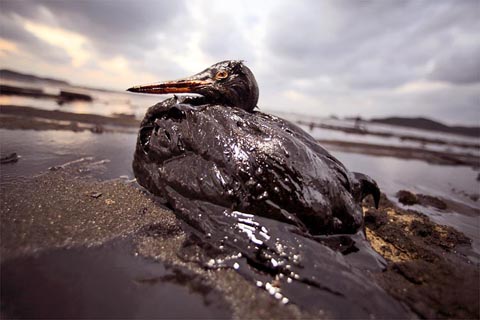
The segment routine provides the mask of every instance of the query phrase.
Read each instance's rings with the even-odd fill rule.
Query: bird
[[[169,98],[149,108],[140,125],[132,166],[137,182],[173,211],[178,218],[187,237],[177,256],[206,268],[231,268],[282,303],[293,303],[314,313],[326,310],[331,317],[346,318],[358,317],[373,318],[408,317],[404,308],[368,277],[369,271],[379,271],[385,269],[386,261],[374,251],[366,239],[361,201],[368,195],[372,195],[377,208],[381,191],[373,179],[362,173],[351,172],[305,131],[287,120],[256,110],[259,96],[258,85],[252,72],[241,60],[228,60],[217,63],[197,74],[182,79],[132,87],[127,91],[152,94],[174,94],[173,98]]]
[[[375,181],[364,174],[351,172],[305,131],[288,121],[256,110],[259,97],[259,89],[253,73],[242,60],[228,60],[217,63],[197,74],[178,80],[131,87],[127,91],[151,94],[176,94],[173,98],[165,100],[149,108],[140,126],[133,163],[133,170],[138,183],[154,194],[162,198],[167,205],[178,211],[185,210],[186,202],[203,201],[229,209],[248,213],[288,223],[313,236],[357,233],[363,226],[362,198],[372,194],[378,207],[380,191]],[[195,95],[177,96],[181,92]],[[194,221],[201,228],[202,221]]]

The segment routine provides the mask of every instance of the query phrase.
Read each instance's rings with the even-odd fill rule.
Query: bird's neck
[[[197,106],[209,103],[209,101],[203,96],[189,96],[191,95],[177,96],[175,94],[174,98],[176,99],[176,103],[179,104],[188,104]]]
[[[203,105],[208,104],[216,104],[223,105],[227,107],[234,107],[246,110],[247,111],[252,112],[256,105],[250,106],[243,105],[241,101],[235,101],[235,99],[228,99],[216,97],[202,96],[191,96],[187,95],[185,96],[175,96],[176,103],[181,104],[189,104],[195,106]]]

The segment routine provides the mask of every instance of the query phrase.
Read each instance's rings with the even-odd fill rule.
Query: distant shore
[[[91,90],[95,91],[112,92],[118,92],[112,90],[74,85],[64,80],[28,74],[6,69],[0,69],[0,80],[3,79],[27,84],[27,87],[0,83],[0,94],[36,97],[37,98],[48,98],[55,99],[60,104],[71,101],[79,100],[84,101],[92,101],[92,97],[87,92]],[[345,120],[352,120],[359,123],[374,123],[390,125],[429,131],[434,132],[440,132],[480,138],[480,126],[449,125],[423,117],[411,117],[389,116],[391,117],[373,118],[368,120],[358,117],[346,117]],[[62,88],[59,95],[54,95],[44,92],[40,85],[45,84],[56,86]],[[307,122],[303,121],[305,125],[317,126],[321,127],[325,125],[312,122]],[[358,132],[357,128],[353,128]],[[402,137],[407,139],[410,137]],[[66,88],[72,88],[67,90]]]

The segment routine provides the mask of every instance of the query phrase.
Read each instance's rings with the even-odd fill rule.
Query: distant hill
[[[375,123],[380,123],[398,126],[408,127],[413,128],[425,130],[436,131],[451,133],[456,134],[476,137],[480,137],[480,127],[453,126],[449,126],[426,118],[415,118],[393,117],[388,117],[386,118],[379,118],[369,120]]]
[[[25,74],[10,70],[6,69],[1,69],[0,72],[0,79],[4,79],[17,81],[28,82],[39,82],[48,83],[52,85],[70,85],[67,81],[49,78],[45,78],[36,76],[35,75]]]

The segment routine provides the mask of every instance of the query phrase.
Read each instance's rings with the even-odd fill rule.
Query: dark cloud
[[[218,14],[213,13],[211,17],[215,19],[213,23],[209,22],[203,30],[201,42],[201,47],[203,51],[216,60],[236,59],[249,60],[252,56],[252,48],[251,48],[248,40],[243,33],[242,26],[238,25],[234,19],[228,15],[217,13]]]
[[[277,9],[270,22],[267,37],[268,47],[278,66],[282,66],[288,75],[300,78],[327,75],[355,88],[395,87],[414,80],[427,76],[429,66],[439,55],[452,56],[463,56],[462,50],[469,50],[468,46],[456,46],[451,44],[460,36],[471,35],[477,33],[480,25],[478,17],[479,1],[461,1],[460,5],[452,1],[340,1],[334,2],[310,1],[299,3],[288,3]],[[456,60],[459,70],[469,69],[472,63],[468,61]],[[447,57],[436,61],[439,69],[449,68]],[[455,77],[442,77],[447,81]]]
[[[479,100],[478,92],[480,87],[464,86],[457,87],[452,86],[433,92],[420,92],[401,95],[394,99],[389,99],[386,97],[382,100],[377,102],[383,102],[386,107],[382,114],[388,115],[395,114],[409,117],[416,116],[427,116],[449,124],[464,124],[467,122],[473,125],[480,125],[480,111],[478,110]]]
[[[85,62],[84,69],[95,70],[101,68],[101,64],[111,58],[122,57],[128,61],[129,72],[158,76],[159,80],[185,76],[222,59],[244,59],[256,75],[261,89],[260,100],[263,106],[292,111],[292,102],[296,112],[328,115],[334,112],[345,115],[354,112],[364,115],[428,115],[441,119],[440,113],[452,120],[473,119],[478,110],[478,93],[480,89],[480,18],[480,0],[399,1],[301,0],[221,2],[216,0],[155,0],[86,0],[72,1],[40,0],[36,1],[0,0],[0,36],[16,43],[23,52],[30,53],[40,60],[62,64],[70,59],[66,52],[41,41],[23,28],[20,17],[49,26],[54,26],[80,34],[87,38],[93,58]],[[429,81],[441,81],[444,89],[438,90],[430,84],[420,86]],[[198,64],[203,65],[197,70],[190,70]]]
[[[459,84],[467,84],[480,83],[480,45],[475,47],[466,48],[462,50],[454,51],[448,51],[440,55],[437,60],[433,71],[429,75],[429,79]]]

